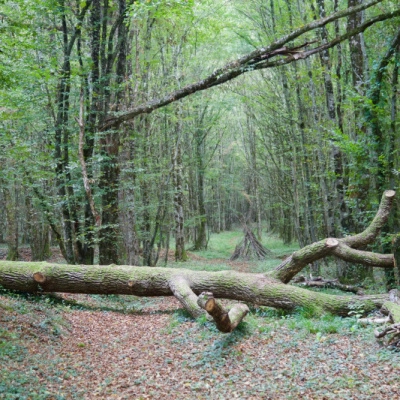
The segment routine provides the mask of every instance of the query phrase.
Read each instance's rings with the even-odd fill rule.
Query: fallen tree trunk
[[[122,266],[85,266],[52,264],[44,262],[30,262],[22,263],[0,261],[0,283],[4,288],[28,292],[55,292],[101,294],[119,294],[141,296],[176,296],[193,317],[197,317],[203,314],[203,310],[197,303],[198,295],[204,292],[212,292],[215,297],[235,300],[288,310],[293,310],[298,307],[309,307],[321,312],[330,312],[334,314],[347,315],[354,303],[361,302],[365,304],[366,310],[372,310],[380,306],[389,299],[388,295],[356,296],[352,297],[323,294],[284,284],[276,279],[268,277],[262,274],[242,273],[231,271],[208,272],[169,268]]]
[[[371,225],[363,232],[354,236],[340,239],[330,238],[310,245],[295,252],[272,272],[263,274],[240,273],[233,271],[205,272],[182,269],[126,266],[92,266],[62,265],[46,263],[0,261],[0,285],[5,288],[28,292],[58,292],[100,294],[120,294],[142,296],[175,296],[193,317],[199,317],[207,310],[213,317],[221,331],[232,331],[247,312],[245,307],[235,306],[229,311],[223,309],[213,301],[207,302],[212,298],[222,298],[294,311],[298,307],[312,308],[318,313],[329,312],[333,314],[346,316],[357,305],[367,312],[380,307],[390,299],[388,294],[365,296],[338,296],[319,293],[286,284],[308,264],[328,255],[367,265],[393,269],[394,264],[393,255],[383,255],[357,250],[374,240],[387,219],[395,193],[394,191],[386,191],[383,196],[379,210]],[[206,296],[208,301],[203,301]]]

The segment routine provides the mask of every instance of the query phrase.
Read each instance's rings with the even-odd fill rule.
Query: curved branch
[[[353,248],[359,248],[364,246],[373,242],[380,231],[387,221],[392,207],[396,192],[393,190],[386,190],[382,196],[381,202],[377,213],[375,217],[369,226],[362,232],[353,236],[345,237],[347,238],[340,239],[341,242]]]
[[[331,254],[334,249],[339,245],[339,241],[333,238],[330,238],[311,244],[295,252],[281,263],[274,271],[264,274],[279,280],[284,283],[288,283],[292,278],[309,264]]]
[[[384,268],[394,268],[394,258],[393,254],[381,254],[372,252],[364,251],[353,249],[340,241],[338,248],[337,246],[332,252],[332,256],[333,255],[345,261],[370,266]]]
[[[371,252],[355,250],[354,248],[365,246],[373,241],[387,221],[395,195],[395,191],[391,190],[386,190],[383,195],[377,214],[369,226],[361,233],[341,239],[329,238],[309,245],[295,252],[281,263],[274,271],[266,273],[265,276],[272,277],[279,280],[284,283],[288,283],[293,277],[309,264],[329,255],[333,255],[344,260],[362,264],[385,268],[394,268],[394,258],[392,254],[376,254]]]

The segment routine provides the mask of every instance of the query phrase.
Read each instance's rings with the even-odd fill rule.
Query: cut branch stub
[[[221,304],[214,298],[213,293],[209,292],[204,292],[200,294],[197,302],[200,307],[207,311],[207,312],[214,320],[216,324],[217,329],[223,333],[227,333],[232,332],[248,313],[249,309],[247,305],[239,303],[234,305],[229,312],[225,310]]]
[[[40,284],[42,284],[46,282],[46,277],[43,273],[39,272],[35,272],[33,275],[33,277],[34,281]]]

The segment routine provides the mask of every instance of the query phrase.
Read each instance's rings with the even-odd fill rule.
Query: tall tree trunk
[[[195,126],[195,146],[196,164],[197,186],[197,195],[196,197],[198,205],[199,222],[196,227],[196,239],[194,245],[194,250],[202,250],[207,248],[207,217],[205,203],[205,194],[204,190],[205,180],[205,146],[206,134],[202,128],[204,115],[206,110],[204,109],[199,122],[199,126]]]
[[[135,195],[137,182],[136,183],[135,162],[135,141],[133,140],[126,139],[127,142],[121,155],[122,161],[126,169],[122,174],[121,181],[123,184],[119,191],[120,197],[119,201],[120,209],[119,218],[120,216],[120,224],[125,252],[125,263],[129,265],[141,265],[140,260],[140,248],[137,230],[137,221]]]
[[[31,255],[32,261],[43,261],[49,257],[51,253],[50,252],[49,228],[48,224],[44,222],[40,212],[34,208],[32,204],[32,200],[28,194],[25,201],[28,217],[27,223],[28,229],[29,242],[31,250]]]
[[[113,132],[106,131],[103,135],[100,141],[104,158],[101,167],[101,179],[100,186],[102,190],[102,225],[99,236],[100,243],[99,250],[99,260],[100,264],[119,263],[119,247],[120,237],[119,216],[118,197],[120,172],[119,161],[119,152],[120,140],[119,131]],[[126,4],[125,0],[118,0],[118,17],[115,23],[118,31],[117,43],[113,46],[116,53],[116,80],[117,88],[113,106],[113,111],[118,112],[122,107],[123,91],[122,84],[125,79],[125,75],[127,68],[127,46],[128,31],[124,19],[126,8]],[[105,90],[103,104],[105,115],[108,113],[111,96],[109,90]],[[107,64],[107,76],[109,80],[113,61],[113,56],[109,53]]]
[[[19,242],[18,219],[18,213],[17,209],[18,201],[18,192],[15,183],[11,183],[10,187],[4,186],[3,189],[3,194],[5,202],[6,217],[7,225],[7,235],[6,240],[8,248],[7,256],[7,260],[13,261],[18,260],[19,254]]]
[[[63,40],[63,63],[57,93],[57,113],[55,129],[55,149],[56,171],[56,185],[58,189],[58,193],[61,203],[61,208],[63,235],[63,240],[65,248],[66,261],[74,265],[75,261],[74,245],[73,222],[70,210],[69,195],[67,188],[70,184],[67,180],[68,161],[69,141],[68,125],[69,115],[69,100],[71,87],[70,84],[71,66],[70,61],[72,46],[75,40],[74,37],[69,38],[65,5],[65,0],[60,0],[61,13],[61,21]]]
[[[178,119],[175,132],[176,136],[175,149],[173,149],[173,170],[174,192],[174,208],[175,230],[175,261],[187,261],[187,256],[185,248],[184,219],[184,203],[183,205],[184,197],[183,191],[182,160],[182,150],[181,146],[182,126],[182,117],[179,106]]]

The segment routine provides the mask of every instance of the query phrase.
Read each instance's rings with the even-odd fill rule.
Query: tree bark
[[[173,168],[174,198],[174,209],[175,231],[175,262],[183,261],[187,261],[187,254],[185,248],[184,219],[184,197],[183,188],[182,143],[182,111],[180,105],[178,108],[177,122],[175,130],[176,140],[173,152],[172,160]]]
[[[366,296],[337,296],[313,292],[293,286],[284,284],[277,279],[261,274],[253,274],[230,271],[209,272],[170,268],[121,266],[94,266],[60,265],[49,263],[0,261],[0,284],[6,289],[18,290],[28,292],[55,292],[101,294],[118,294],[142,296],[168,296],[175,295],[192,315],[201,315],[200,306],[195,306],[193,296],[212,290],[213,295],[218,298],[232,299],[255,304],[289,310],[293,310],[297,307],[312,307],[321,312],[330,312],[334,314],[346,316],[351,309],[351,305],[359,302],[363,304],[366,311],[370,311],[382,305],[389,298],[387,294]]]

